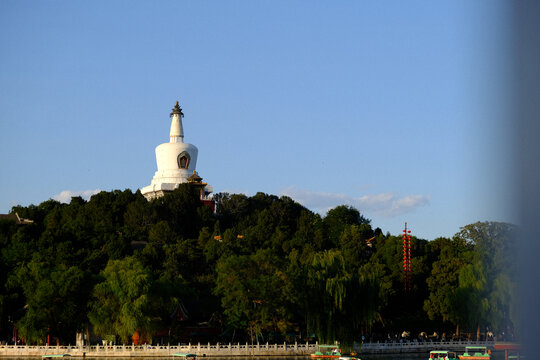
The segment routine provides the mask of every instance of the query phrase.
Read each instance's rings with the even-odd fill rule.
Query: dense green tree
[[[323,220],[324,225],[328,238],[331,243],[331,246],[335,246],[338,242],[341,235],[345,228],[349,225],[355,225],[370,224],[370,221],[360,214],[358,210],[351,206],[341,205],[329,210]]]
[[[45,343],[47,335],[60,341],[74,343],[75,331],[83,329],[86,323],[86,300],[92,287],[90,279],[79,268],[72,266],[58,265],[50,264],[36,255],[33,260],[19,268],[12,281],[22,287],[26,301],[26,311],[23,317],[17,322],[21,334],[29,343]]]
[[[315,334],[320,342],[337,340],[349,344],[366,332],[421,331],[460,326],[470,331],[488,328],[510,334],[516,329],[516,267],[512,255],[515,227],[509,224],[489,222],[467,225],[451,239],[440,238],[430,242],[412,237],[412,267],[410,292],[403,289],[402,239],[372,228],[370,222],[351,206],[337,206],[322,217],[288,198],[261,193],[251,196],[224,193],[215,195],[217,210],[216,214],[200,202],[198,192],[188,183],[150,203],[139,192],[123,191],[100,192],[87,201],[75,196],[68,205],[52,200],[36,205],[12,208],[22,217],[34,220],[29,226],[0,221],[0,337],[6,337],[14,320],[28,341],[43,342],[47,334],[63,342],[72,342],[74,333],[90,324],[100,336],[118,334],[125,343],[136,330],[148,339],[157,330],[168,329],[173,338],[183,326],[173,315],[181,303],[196,304],[190,322],[211,320],[245,338],[271,335],[274,340],[294,330],[307,335]]]
[[[429,296],[424,303],[424,308],[432,320],[440,315],[443,321],[449,321],[470,331],[475,330],[478,338],[481,329],[491,328],[496,331],[513,331],[517,322],[515,307],[516,268],[512,253],[515,248],[514,237],[515,227],[509,224],[492,222],[481,222],[465,226],[452,240],[440,238],[434,241],[431,246],[440,256],[433,263],[431,276],[427,280],[430,291]]]
[[[429,296],[424,303],[424,309],[427,313],[430,319],[441,319],[443,322],[450,321],[455,324],[459,324],[461,311],[457,308],[457,301],[456,294],[459,284],[459,274],[463,267],[471,261],[471,248],[462,238],[456,237],[454,239],[438,238],[431,243],[432,248],[439,253],[438,256],[432,266],[431,274],[427,280],[429,291]]]
[[[103,280],[95,286],[92,297],[91,309],[88,315],[90,321],[96,334],[102,337],[109,335],[119,335],[124,344],[128,343],[131,336],[137,331],[146,338],[151,339],[153,331],[157,329],[152,322],[152,289],[154,282],[151,272],[139,261],[133,257],[127,257],[121,260],[110,260],[102,274]]]
[[[371,250],[367,245],[366,241],[372,237],[373,233],[370,225],[366,223],[359,225],[351,225],[344,227],[339,239],[339,246],[341,249],[346,262],[355,267],[358,267],[367,262],[371,254]]]
[[[166,221],[172,230],[182,238],[197,238],[200,228],[206,225],[199,216],[198,209],[206,206],[200,202],[198,190],[187,183],[178,185],[178,188],[162,197],[153,200],[150,204],[158,219]]]
[[[220,296],[225,316],[230,326],[245,330],[251,337],[264,332],[284,332],[291,326],[291,309],[293,305],[292,284],[291,280],[283,269],[283,260],[276,256],[268,249],[261,249],[251,255],[234,255],[220,260],[217,265],[216,294]]]
[[[498,332],[503,331],[512,334],[517,329],[518,319],[515,309],[516,299],[515,285],[517,280],[517,269],[515,261],[516,237],[516,227],[510,224],[497,222],[478,222],[463,227],[456,236],[473,246],[473,258],[471,264],[466,265],[460,272],[459,278],[458,299],[459,305],[463,311],[464,320],[470,329],[476,325],[477,338],[480,334],[481,329],[491,328]]]
[[[225,229],[232,227],[235,224],[241,219],[249,217],[250,209],[249,199],[246,195],[238,194],[219,193],[214,195],[214,198],[216,202],[216,210],[222,225]]]

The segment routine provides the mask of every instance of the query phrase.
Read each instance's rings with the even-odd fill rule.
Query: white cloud
[[[392,207],[389,212],[390,216],[393,216],[406,213],[411,211],[420,206],[425,206],[429,204],[429,196],[421,195],[408,195],[408,196],[398,199],[392,202]]]
[[[71,198],[74,197],[80,196],[86,200],[88,200],[91,196],[96,194],[102,191],[103,190],[97,189],[95,190],[88,190],[78,191],[64,190],[59,193],[60,194],[53,195],[53,199],[62,203],[67,203],[71,202]]]
[[[293,186],[281,191],[281,195],[287,196],[302,204],[304,206],[314,211],[324,214],[330,209],[339,205],[349,205],[355,207],[364,214],[368,213],[388,217],[392,217],[414,211],[418,207],[425,206],[429,204],[430,197],[425,195],[408,195],[404,197],[400,197],[393,193],[383,193],[363,196],[358,198],[351,197],[345,194],[333,193],[316,192],[300,189]]]

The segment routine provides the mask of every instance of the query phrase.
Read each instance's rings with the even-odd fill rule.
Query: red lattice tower
[[[403,241],[403,269],[404,291],[409,292],[411,288],[411,273],[412,269],[411,262],[411,234],[410,236],[411,231],[407,229],[407,224],[405,221],[405,228],[402,235]]]

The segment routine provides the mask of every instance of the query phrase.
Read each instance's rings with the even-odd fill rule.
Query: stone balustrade
[[[381,353],[428,353],[432,350],[443,350],[454,351],[459,354],[463,353],[466,346],[484,346],[490,349],[494,348],[495,341],[426,341],[422,342],[414,341],[408,342],[394,342],[372,343],[365,343],[362,345],[361,352],[370,354]]]
[[[154,346],[152,345],[110,345],[106,346],[100,345],[76,346],[45,346],[41,345],[37,346],[27,345],[0,345],[0,356],[9,356],[26,357],[39,356],[51,354],[67,354],[77,357],[164,357],[171,356],[175,353],[194,353],[200,356],[287,356],[307,355],[317,350],[317,343],[296,343],[291,344],[284,343],[276,344],[269,344],[231,343],[225,344],[221,343],[213,344],[209,344],[165,345]]]
[[[208,344],[166,345],[116,345],[58,346],[6,345],[0,345],[0,356],[25,357],[41,356],[51,354],[67,354],[77,357],[166,357],[176,353],[194,353],[201,356],[295,356],[308,355],[318,350],[318,343],[296,343],[290,344],[286,343],[274,344],[226,343]],[[360,352],[364,354],[391,353],[427,353],[432,350],[447,350],[462,353],[466,346],[485,346],[493,350],[495,341],[455,341],[419,342],[413,341],[411,342],[398,342],[366,343],[362,344]]]

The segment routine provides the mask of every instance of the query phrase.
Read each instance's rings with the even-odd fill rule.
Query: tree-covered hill
[[[458,329],[478,336],[488,329],[496,333],[513,333],[516,327],[515,297],[516,275],[513,257],[515,227],[509,224],[485,222],[464,226],[452,239],[441,238],[431,241],[412,238],[412,278],[410,291],[404,292],[402,268],[402,239],[372,228],[370,221],[352,207],[338,206],[322,217],[288,198],[259,193],[254,196],[221,193],[215,196],[217,212],[202,204],[189,184],[185,184],[166,196],[148,203],[139,192],[123,191],[101,192],[87,201],[75,196],[68,205],[50,200],[34,206],[12,208],[20,217],[33,220],[31,224],[21,225],[9,220],[0,220],[0,340],[12,340],[13,327],[26,343],[44,343],[48,337],[63,343],[75,343],[75,332],[88,331],[100,337],[114,335],[126,344],[135,332],[149,341],[158,334],[166,334],[170,343],[178,342],[186,328],[200,324],[220,330],[211,341],[250,339],[276,340],[317,337],[321,342],[339,340],[343,343],[409,330],[415,335],[421,331],[454,333]]]

